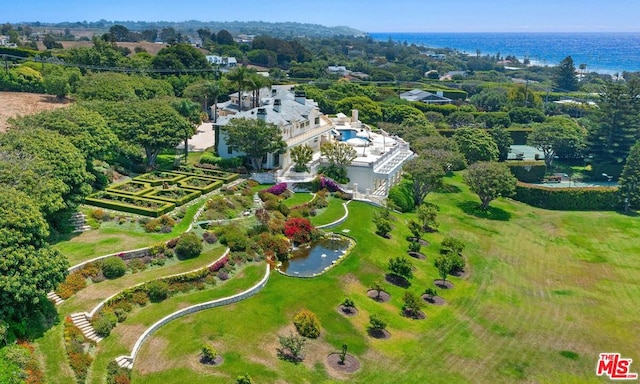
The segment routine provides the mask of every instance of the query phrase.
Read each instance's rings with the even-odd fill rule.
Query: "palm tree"
[[[235,69],[227,74],[227,79],[237,84],[238,90],[238,98],[239,110],[242,111],[242,92],[246,89],[250,79],[251,71],[248,67],[244,66],[240,66]]]
[[[250,81],[247,86],[252,90],[253,94],[252,99],[252,109],[258,106],[260,94],[260,89],[270,85],[270,81],[263,76],[256,73],[252,73],[250,77]]]
[[[200,106],[192,101],[186,99],[182,99],[174,105],[174,109],[189,122],[190,129],[184,132],[185,133],[184,144],[184,149],[185,163],[188,158],[188,139],[195,133],[198,126],[202,121],[202,116],[200,110]]]
[[[581,72],[581,76],[580,79],[581,80],[581,82],[584,77],[585,72],[587,67],[587,64],[583,63],[579,65],[579,68]]]

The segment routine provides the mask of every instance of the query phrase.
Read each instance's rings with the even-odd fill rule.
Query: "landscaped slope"
[[[267,286],[256,298],[222,309],[215,309],[182,318],[160,329],[149,341],[135,362],[133,383],[174,383],[187,376],[194,383],[206,383],[214,379],[229,382],[247,371],[259,383],[296,383],[341,380],[372,383],[477,382],[599,382],[594,370],[599,352],[613,350],[633,358],[640,340],[633,327],[640,314],[637,298],[640,294],[640,260],[634,256],[640,254],[640,226],[636,218],[610,213],[544,211],[509,201],[496,201],[488,213],[475,212],[476,199],[457,178],[446,180],[452,186],[449,193],[431,195],[427,198],[441,207],[439,233],[424,235],[431,245],[423,249],[427,260],[410,260],[416,268],[409,291],[420,294],[438,278],[433,262],[444,234],[463,240],[466,245],[464,253],[470,264],[471,275],[467,280],[450,276],[455,288],[438,292],[448,303],[443,306],[424,306],[426,320],[414,320],[400,316],[404,289],[383,281],[389,258],[406,254],[408,230],[405,223],[412,215],[397,216],[390,240],[375,236],[372,206],[356,202],[349,205],[350,217],[337,231],[346,230],[358,243],[352,254],[341,265],[318,278],[303,280],[274,275]],[[322,324],[321,337],[307,344],[305,361],[297,365],[276,358],[277,334],[287,335],[294,313],[305,307],[317,314]],[[361,370],[347,377],[331,370],[323,364],[328,353],[338,351],[345,342],[361,364]],[[224,357],[224,363],[216,367],[199,365],[197,355],[204,341],[210,341]],[[386,321],[391,337],[385,340],[372,339],[366,332],[369,314],[380,314]],[[366,297],[366,291],[377,279],[391,295],[390,303],[378,303]],[[359,311],[354,317],[344,317],[336,309],[346,296],[352,298]]]

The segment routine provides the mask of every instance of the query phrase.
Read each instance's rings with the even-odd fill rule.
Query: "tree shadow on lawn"
[[[455,185],[448,184],[444,184],[441,188],[439,188],[437,192],[446,194],[451,193],[461,193],[462,191],[462,189]]]
[[[477,203],[474,201],[465,201],[457,204],[457,205],[464,213],[480,218],[488,219],[489,220],[506,221],[510,220],[511,214],[503,209],[490,206],[488,208],[486,211],[482,209],[481,204]]]

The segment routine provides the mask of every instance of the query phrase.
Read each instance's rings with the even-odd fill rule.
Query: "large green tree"
[[[456,132],[453,137],[457,144],[460,151],[465,157],[468,163],[471,164],[480,161],[496,161],[499,157],[498,147],[493,139],[485,130],[476,128],[461,128],[456,130]]]
[[[257,170],[262,169],[262,158],[269,153],[282,153],[286,148],[286,144],[282,139],[282,135],[280,129],[274,124],[266,122],[260,119],[251,119],[242,118],[238,119],[231,119],[224,129],[227,135],[226,144],[246,154],[250,161],[253,168]]]
[[[640,209],[640,141],[638,141],[631,149],[619,180],[619,184],[620,194],[624,202],[625,210],[629,210],[631,208]]]
[[[327,159],[329,165],[320,169],[320,172],[340,183],[347,183],[349,180],[347,176],[346,166],[350,164],[357,156],[356,150],[350,145],[344,142],[337,142],[333,141],[322,144],[320,149],[321,151],[321,155]]]
[[[549,117],[544,123],[534,125],[532,132],[528,136],[528,144],[543,152],[546,166],[551,168],[555,155],[560,152],[571,153],[577,153],[583,148],[586,136],[586,132],[575,120],[560,116]]]
[[[111,129],[117,134],[120,139],[132,145],[140,147],[145,151],[147,167],[153,167],[157,158],[161,151],[174,148],[185,136],[185,132],[190,132],[189,136],[194,134],[195,130],[188,120],[179,114],[169,100],[159,99],[148,100],[126,103],[91,103],[90,107],[100,112],[106,119]]]
[[[118,146],[118,137],[108,128],[105,120],[98,112],[92,111],[80,105],[74,105],[67,108],[41,112],[37,114],[23,116],[9,121],[13,129],[31,129],[40,127],[50,130],[55,131],[68,138],[75,147],[79,149],[88,160],[93,159],[104,159],[106,155],[113,151]]]
[[[0,324],[4,321],[11,323],[23,322],[29,317],[33,316],[32,310],[45,298],[46,293],[54,289],[66,276],[68,263],[65,257],[57,251],[50,248],[46,243],[46,239],[49,235],[48,226],[41,213],[38,209],[38,205],[25,193],[0,184]]]
[[[573,60],[571,56],[567,56],[567,57],[563,59],[555,69],[555,74],[554,79],[558,87],[565,91],[574,91],[578,89],[578,82],[576,76],[576,68]]]
[[[161,49],[153,60],[153,67],[158,69],[189,70],[212,70],[212,69],[204,54],[199,50],[189,44],[183,43],[177,43]]]
[[[442,185],[442,180],[445,175],[442,165],[432,159],[419,156],[405,163],[403,167],[407,179],[411,181],[411,188],[414,206],[421,205],[428,193],[438,190]]]
[[[86,159],[78,149],[65,137],[54,131],[38,128],[32,129],[11,130],[0,136],[0,152],[5,152],[4,161],[0,161],[0,177],[4,183],[28,193],[40,192],[36,204],[45,204],[42,208],[48,220],[60,219],[56,213],[63,210],[74,210],[92,190],[89,184],[93,178],[86,170]],[[18,173],[17,169],[24,169],[25,173]],[[24,159],[24,166],[20,163],[19,159]],[[46,184],[44,188],[38,185],[40,183]],[[50,192],[52,196],[44,196]]]
[[[588,152],[592,161],[592,167],[597,170],[601,169],[610,175],[617,176],[620,172],[625,160],[629,154],[631,146],[640,138],[640,80],[633,78],[627,84],[615,83],[608,83],[599,103],[599,108],[590,115],[587,121],[588,133]]]
[[[510,134],[504,126],[498,125],[488,131],[491,136],[496,144],[498,151],[498,161],[506,161],[508,157],[513,140]]]
[[[490,202],[499,197],[511,197],[515,192],[515,188],[517,180],[511,173],[509,169],[504,163],[490,162],[478,162],[470,165],[464,176],[465,181],[472,191],[478,195],[481,201],[482,210],[488,209]]]

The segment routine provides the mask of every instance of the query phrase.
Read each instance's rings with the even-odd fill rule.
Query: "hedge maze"
[[[201,196],[237,179],[238,174],[219,171],[219,170],[190,167],[181,167],[174,171],[156,171],[144,174],[127,181],[109,186],[106,190],[95,193],[85,199],[86,204],[113,210],[154,217],[158,217]]]

